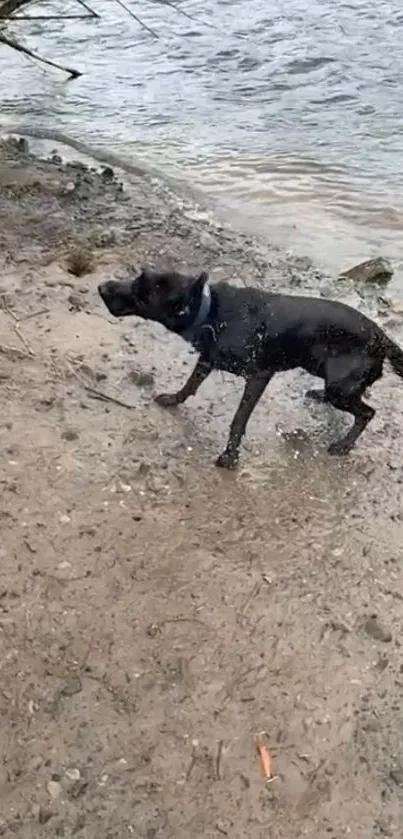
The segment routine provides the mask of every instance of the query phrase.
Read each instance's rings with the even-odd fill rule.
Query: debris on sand
[[[262,774],[267,782],[272,782],[276,777],[273,773],[272,759],[270,749],[268,743],[266,732],[261,732],[255,736],[255,741],[256,749],[260,759],[261,763]]]

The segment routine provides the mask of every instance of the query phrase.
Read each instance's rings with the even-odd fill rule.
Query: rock
[[[387,282],[393,274],[393,269],[389,260],[381,257],[378,257],[361,263],[348,270],[341,273],[338,279],[350,279],[356,282],[366,283],[379,282]]]
[[[74,429],[66,429],[66,430],[62,432],[61,436],[63,440],[69,441],[73,441],[77,440],[79,436],[78,432],[73,430]]]
[[[397,786],[402,787],[403,787],[403,769],[401,768],[397,768],[392,770],[391,770],[389,774],[391,779]]]
[[[152,372],[144,372],[137,370],[132,370],[129,374],[130,381],[134,383],[138,387],[152,387],[154,384],[154,376]]]
[[[86,779],[80,778],[73,783],[68,793],[70,798],[75,799],[79,798],[80,796],[84,794],[88,787],[88,782]]]
[[[52,812],[45,808],[41,806],[40,806],[38,810],[37,818],[39,823],[43,825],[47,823],[52,817]]]
[[[65,683],[61,688],[59,694],[61,696],[70,697],[82,691],[82,683],[80,678],[76,677]]]
[[[81,776],[80,770],[76,768],[70,768],[66,770],[65,774],[66,778],[70,781],[76,781],[80,780]]]
[[[368,636],[372,638],[377,641],[388,643],[392,641],[392,633],[379,623],[376,615],[373,615],[366,620],[364,624],[364,630]]]
[[[52,800],[56,800],[61,793],[62,789],[61,785],[59,782],[51,780],[47,784],[47,790]]]
[[[114,171],[111,167],[107,166],[102,169],[101,175],[102,177],[105,181],[110,181],[114,179]]]
[[[86,300],[79,294],[71,293],[68,297],[68,302],[71,310],[78,311],[82,310],[86,304]]]
[[[26,138],[22,137],[19,137],[17,144],[19,150],[22,154],[27,155],[29,154],[29,144]]]
[[[106,248],[115,245],[119,243],[119,237],[117,232],[115,229],[111,229],[100,232],[95,239],[95,246],[101,248]]]

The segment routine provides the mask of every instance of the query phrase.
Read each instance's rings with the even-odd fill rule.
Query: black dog
[[[205,272],[196,277],[185,276],[175,272],[158,272],[143,270],[139,276],[122,281],[108,281],[99,286],[99,293],[110,312],[117,317],[132,315],[159,322],[191,343],[199,353],[198,361],[187,382],[177,393],[158,395],[155,400],[163,407],[176,406],[195,394],[201,384],[214,369],[228,371],[245,379],[244,393],[231,425],[227,447],[217,460],[217,466],[232,467],[237,463],[241,441],[250,415],[274,374],[299,367],[325,380],[324,391],[308,391],[310,398],[331,403],[337,409],[348,412],[354,416],[354,425],[346,435],[328,448],[331,454],[345,455],[349,452],[375,414],[375,410],[361,400],[365,390],[382,376],[384,359],[388,358],[399,376],[403,377],[403,351],[372,321],[356,310],[339,302],[322,299],[268,293],[253,287],[237,288],[223,282],[210,286]]]

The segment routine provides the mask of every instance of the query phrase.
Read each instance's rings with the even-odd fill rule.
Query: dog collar
[[[203,327],[210,313],[212,298],[209,284],[206,282],[203,287],[199,309],[194,321],[182,332],[182,336],[186,339],[191,341],[197,334],[197,330]]]
[[[194,322],[193,323],[191,328],[196,329],[200,327],[204,324],[207,319],[210,312],[211,304],[211,291],[208,282],[206,282],[203,287],[201,301],[198,313]]]

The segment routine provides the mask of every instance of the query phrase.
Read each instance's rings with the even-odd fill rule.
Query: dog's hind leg
[[[329,446],[328,452],[333,455],[345,455],[349,453],[368,424],[373,418],[376,412],[373,408],[362,401],[362,395],[382,374],[382,359],[374,359],[367,355],[358,354],[330,358],[326,364],[326,379],[325,400],[338,409],[354,415],[354,424],[347,434]]]
[[[266,371],[247,379],[241,401],[232,421],[227,446],[216,462],[217,467],[231,468],[235,467],[238,461],[241,442],[246,430],[247,423],[251,414],[263,393],[273,374]]]
[[[182,389],[174,393],[168,393],[160,394],[155,397],[155,402],[162,407],[174,407],[185,402],[189,397],[195,394],[200,386],[213,369],[213,365],[199,357],[194,369]]]

